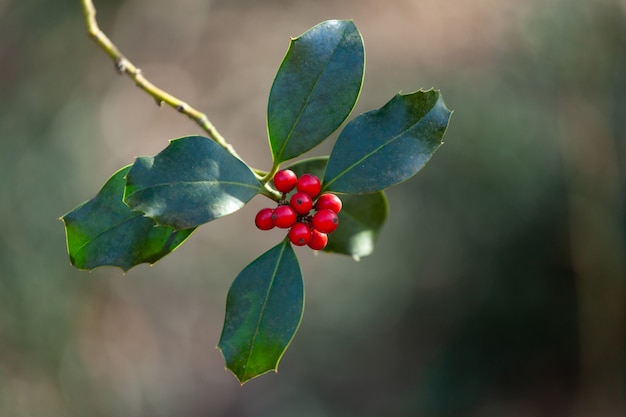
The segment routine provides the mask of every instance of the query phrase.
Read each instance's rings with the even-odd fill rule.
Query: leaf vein
[[[264,313],[269,300],[270,294],[272,290],[276,276],[277,276],[279,267],[285,251],[287,243],[284,241],[277,259],[276,264],[272,273],[271,279],[267,289],[257,323],[254,334],[251,340],[250,344],[250,348],[246,362],[245,368],[247,373],[248,366],[252,357],[254,349],[255,342],[259,334],[260,330],[261,324],[264,318]]]
[[[335,46],[331,54],[323,71],[321,71],[319,75],[316,79],[310,94],[308,95],[299,112],[297,117],[279,150],[277,154],[277,159],[281,159],[282,155],[290,140],[296,128],[299,124],[299,122],[316,90],[320,80],[328,69],[328,62],[331,62],[344,38],[345,34],[345,28],[343,33],[340,39]]]
[[[143,213],[137,211],[137,214],[119,223],[113,225],[108,228],[103,230],[99,232],[94,236],[76,249],[76,255],[80,254],[85,248],[95,240],[101,236],[109,232],[114,229],[119,227],[131,221],[136,219],[138,217],[143,216]]]
[[[402,131],[398,134],[394,136],[376,148],[359,159],[342,171],[331,180],[325,184],[323,188],[324,190],[328,189],[330,185],[347,173],[353,169],[364,161],[368,159],[379,151],[393,142],[417,126],[433,111],[434,107],[415,123],[411,125],[406,129]]]
[[[126,198],[127,200],[133,195],[139,192],[147,190],[169,187],[176,185],[186,185],[205,184],[210,185],[214,184],[225,185],[231,185],[258,190],[260,187],[252,184],[233,181],[209,180],[195,180],[193,181],[178,181],[167,183],[159,183],[150,185],[136,190],[129,194]]]

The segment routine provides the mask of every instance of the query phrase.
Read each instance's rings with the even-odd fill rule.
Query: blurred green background
[[[275,244],[281,236],[256,231],[251,219],[265,201],[257,197],[240,212],[200,228],[184,246],[152,267],[142,265],[125,274],[111,267],[83,273],[70,267],[60,215],[93,196],[111,174],[136,156],[157,154],[171,138],[202,132],[190,121],[168,108],[159,108],[128,79],[117,75],[109,58],[87,38],[79,1],[0,0],[0,406],[1,417],[112,416],[623,416],[626,367],[625,297],[626,71],[626,3],[622,0],[450,0],[323,0],[319,1],[171,0],[96,1],[100,26],[150,80],[207,113],[220,131],[253,166],[268,169],[270,163],[265,126],[265,106],[271,83],[290,39],[322,20],[352,17],[366,39],[367,67],[363,93],[354,114],[380,107],[397,92],[433,87],[441,89],[454,114],[443,146],[422,173],[389,191],[391,215],[373,255],[358,261],[299,250],[308,295],[303,323],[277,374],[266,375],[241,387],[225,369],[217,348],[228,287],[241,268]],[[329,144],[315,151],[327,154]]]

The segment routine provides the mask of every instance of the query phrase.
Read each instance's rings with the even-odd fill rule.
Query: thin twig
[[[92,0],[82,0],[84,15],[87,26],[89,36],[109,55],[114,62],[116,70],[121,74],[127,74],[135,83],[140,88],[152,97],[159,106],[165,103],[179,112],[187,116],[194,121],[208,134],[209,138],[213,140],[234,156],[241,160],[241,159],[232,146],[228,144],[209,120],[205,114],[197,110],[185,102],[157,87],[144,77],[140,69],[127,59],[99,27],[96,18],[96,10]]]

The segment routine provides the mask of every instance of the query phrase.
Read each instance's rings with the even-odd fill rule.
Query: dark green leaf
[[[299,177],[306,173],[314,175],[321,179],[323,177],[325,168],[328,161],[328,156],[322,157],[316,157],[304,159],[293,163],[286,167],[291,170]]]
[[[218,347],[224,356],[227,366],[242,384],[248,380],[272,370],[276,371],[281,358],[293,338],[302,318],[304,303],[304,289],[299,264],[290,242],[286,239],[251,263],[237,276],[230,289],[227,297],[225,321]]]
[[[193,229],[176,231],[168,226],[157,226],[153,220],[144,216],[142,212],[133,210],[122,202],[125,180],[124,178],[131,166],[126,166],[113,175],[94,198],[82,204],[62,217],[66,230],[68,252],[73,265],[80,269],[92,269],[99,266],[107,265],[120,267],[125,271],[141,263],[153,263],[174,250],[178,246],[192,233]]]
[[[138,157],[127,176],[127,184],[124,195],[124,202],[133,208],[141,211],[161,224],[168,225],[177,229],[184,229],[196,226],[237,211],[261,190],[261,185],[247,165],[214,142],[206,138],[198,136],[189,136],[171,141],[169,146],[154,157]]]
[[[388,208],[387,200],[384,191],[375,193],[359,195],[344,194],[340,196],[343,203],[343,207],[339,214],[339,226],[333,233],[329,234],[329,242],[324,251],[349,255],[356,259],[372,254],[379,233],[387,218]]]
[[[329,242],[324,251],[347,255],[357,258],[369,255],[373,252],[375,242],[379,233],[387,218],[388,208],[387,200],[384,191],[374,193],[359,195],[343,194],[339,195],[344,206],[339,214],[339,226],[333,233],[329,234]],[[308,172],[322,178],[328,160],[327,156],[302,160],[289,166],[298,176]]]
[[[288,51],[279,69],[271,89],[268,106],[268,130],[272,153],[276,162],[286,161],[305,152],[320,143],[339,127],[348,116],[356,103],[361,88],[364,71],[364,50],[361,35],[352,21],[332,20],[321,23],[299,37],[292,40]]]
[[[330,156],[324,179],[324,190],[348,193],[367,193],[379,191],[406,180],[418,172],[429,160],[442,143],[451,112],[446,108],[439,91],[431,90],[396,96],[380,109],[360,115],[348,124],[339,136]]]

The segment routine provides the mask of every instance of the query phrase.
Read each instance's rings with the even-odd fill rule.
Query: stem
[[[279,202],[282,196],[282,194],[273,189],[268,185],[270,184],[265,182],[264,187],[260,193],[260,194],[264,195],[273,200],[277,202]]]
[[[280,164],[274,163],[271,170],[265,174],[265,175],[262,179],[263,182],[266,183],[270,181],[274,176],[279,169]]]
[[[110,57],[114,61],[115,67],[119,74],[126,74],[134,81],[137,86],[152,97],[160,107],[164,103],[187,116],[194,121],[207,133],[209,138],[214,141],[225,149],[231,154],[241,160],[242,159],[230,144],[228,144],[210,121],[206,115],[178,98],[157,87],[144,77],[140,69],[127,59],[99,27],[96,18],[96,10],[92,0],[81,0],[89,37],[93,39]]]

